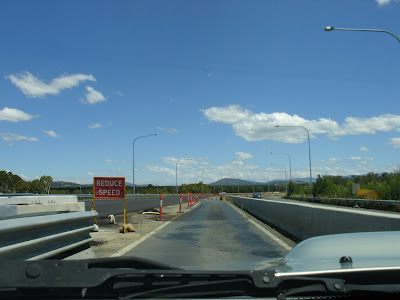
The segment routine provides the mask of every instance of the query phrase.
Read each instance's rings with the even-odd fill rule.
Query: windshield
[[[0,80],[0,149],[1,153],[0,184],[0,260],[33,260],[135,257],[186,270],[243,271],[271,268],[285,272],[296,268],[295,255],[284,258],[298,243],[314,237],[361,232],[386,232],[399,230],[400,169],[399,165],[400,133],[399,96],[400,2],[395,0],[321,1],[297,0],[269,1],[28,1],[0,2],[0,62],[2,73]],[[367,261],[369,237],[363,237],[362,247],[336,247],[330,254],[332,270],[341,270],[340,258],[360,255]],[[354,266],[380,267],[380,262],[363,264],[360,259]],[[355,238],[339,238],[349,244]],[[317,270],[328,268],[318,263]]]

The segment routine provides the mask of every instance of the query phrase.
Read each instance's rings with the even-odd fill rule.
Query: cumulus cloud
[[[377,4],[380,6],[384,6],[390,4],[392,2],[399,2],[399,0],[376,0]]]
[[[106,99],[102,94],[101,92],[97,91],[93,88],[89,86],[87,86],[86,89],[88,91],[85,95],[85,99],[81,99],[82,102],[89,104],[94,104],[100,102],[107,100]]]
[[[144,166],[150,171],[156,173],[164,173],[171,176],[174,175],[175,175],[175,170],[173,170],[169,168],[162,167],[149,165]]]
[[[243,109],[238,105],[230,105],[225,107],[212,107],[201,111],[209,121],[222,123],[231,124],[236,134],[248,141],[271,140],[287,143],[301,143],[307,139],[307,133],[303,128],[307,128],[311,138],[315,137],[316,134],[325,134],[332,139],[336,139],[340,136],[367,134],[374,134],[380,131],[388,132],[394,130],[400,130],[400,115],[386,114],[370,118],[346,117],[342,125],[337,122],[328,118],[320,118],[317,120],[308,120],[296,115],[290,115],[283,112],[267,114],[268,113],[255,113],[247,109]],[[278,124],[280,128],[275,128]]]
[[[237,160],[241,161],[252,158],[253,156],[250,154],[242,152],[236,152],[237,158]]]
[[[25,72],[18,74],[11,74],[4,77],[10,80],[14,85],[22,91],[22,93],[28,97],[34,98],[38,98],[43,97],[47,95],[58,95],[62,90],[71,88],[77,86],[84,81],[95,81],[95,79],[92,75],[82,74],[65,75],[54,79],[49,83],[46,83],[39,79],[29,72],[25,70]]]
[[[22,136],[17,134],[11,133],[0,133],[0,137],[3,141],[7,142],[9,146],[11,146],[15,143],[13,142],[22,141],[27,141],[34,142],[38,141],[38,139],[34,137],[30,137]]]
[[[367,152],[370,150],[366,147],[364,146],[361,146],[360,149],[360,151]]]
[[[42,130],[45,134],[51,137],[55,138],[59,138],[59,135],[54,132],[55,131],[49,130]]]
[[[32,119],[38,117],[26,113],[20,110],[6,107],[5,107],[1,110],[0,111],[0,121],[18,122],[23,121],[28,121]]]
[[[179,132],[179,130],[175,128],[169,128],[155,127],[160,131],[165,131],[163,132],[171,133],[171,134]]]
[[[393,148],[400,149],[400,138],[391,138],[387,144],[391,145]]]

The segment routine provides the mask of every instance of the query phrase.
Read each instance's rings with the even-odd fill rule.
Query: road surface
[[[264,229],[257,227],[236,208],[224,201],[207,199],[202,201],[200,206],[181,216],[125,254],[154,260],[167,264],[186,269],[233,270],[255,269],[262,266],[262,262],[284,256],[289,251],[290,246],[284,242],[279,243],[280,240],[271,238]]]

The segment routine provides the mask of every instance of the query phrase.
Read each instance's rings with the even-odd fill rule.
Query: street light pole
[[[133,195],[135,195],[135,171],[134,167],[135,163],[135,155],[134,153],[135,143],[137,139],[147,137],[153,136],[157,136],[157,134],[150,134],[152,135],[148,135],[140,136],[136,137],[133,142]]]
[[[203,194],[204,180],[204,175],[203,177],[204,173],[204,171],[207,169],[203,169],[202,172],[202,192]],[[209,169],[207,170],[211,170],[213,169]]]
[[[178,182],[177,178],[178,180],[177,174],[178,168],[177,170],[178,162],[181,160],[186,160],[184,159],[189,160],[193,160],[193,158],[180,158],[182,159],[178,159],[176,163],[176,192],[178,195]]]
[[[309,168],[310,178],[310,182],[309,184],[311,189],[312,185],[312,175],[311,158],[310,142],[310,138],[308,129],[303,126],[283,126],[277,125],[274,127],[300,127],[306,130],[307,131],[308,139],[308,144],[309,160]]]
[[[392,36],[400,43],[400,38],[396,36],[396,35],[391,32],[386,30],[376,29],[367,29],[349,28],[338,28],[330,26],[326,26],[324,30],[327,31],[341,30],[346,31],[356,31],[373,32],[381,32],[389,34]]]
[[[292,173],[291,162],[291,158],[289,154],[288,153],[284,153],[278,152],[279,153],[272,152],[269,154],[286,154],[288,156],[289,160],[289,168],[290,166],[289,172],[290,180],[292,180]]]

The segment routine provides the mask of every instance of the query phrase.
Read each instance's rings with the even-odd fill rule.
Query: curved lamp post
[[[306,130],[307,131],[308,139],[309,161],[309,166],[310,180],[310,184],[309,182],[310,188],[312,185],[312,173],[311,169],[312,171],[311,164],[311,157],[310,142],[310,138],[308,129],[303,126],[283,126],[277,125],[274,127],[300,127]]]
[[[396,35],[391,32],[386,30],[376,29],[367,29],[349,28],[338,28],[331,26],[326,26],[324,30],[327,31],[341,30],[346,31],[356,31],[373,32],[381,32],[386,33],[392,36],[400,43],[400,38],[396,36]]]
[[[157,134],[150,134],[152,135],[148,135],[140,136],[136,137],[133,142],[133,195],[135,195],[135,171],[134,167],[135,163],[135,156],[134,151],[135,143],[137,139],[146,137],[157,136]]]
[[[291,182],[292,180],[292,173],[291,162],[291,158],[289,154],[288,153],[276,152],[272,152],[269,154],[284,154],[288,156],[289,160],[289,176]]]

